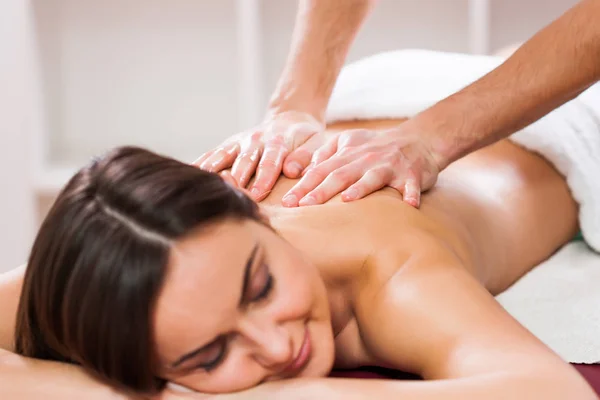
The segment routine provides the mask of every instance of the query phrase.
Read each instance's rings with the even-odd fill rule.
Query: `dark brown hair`
[[[153,393],[162,388],[165,382],[157,378],[157,361],[151,324],[155,301],[165,276],[171,243],[206,224],[229,218],[261,220],[257,205],[247,197],[224,182],[219,176],[136,147],[121,147],[92,162],[73,177],[59,195],[41,226],[34,243],[29,259],[18,310],[15,337],[16,351],[24,356],[80,364],[94,375],[115,386],[138,392]]]

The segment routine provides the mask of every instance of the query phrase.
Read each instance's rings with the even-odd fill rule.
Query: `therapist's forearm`
[[[333,87],[353,41],[375,0],[300,0],[290,49],[283,72],[269,103],[269,111],[274,112],[292,110],[310,113],[319,119],[323,118]]]
[[[38,360],[22,357],[0,349],[0,399],[10,399],[33,400],[41,399],[50,400],[54,399],[67,400],[71,399],[76,400],[82,399],[99,400],[126,400],[128,397],[93,379],[78,366],[62,363]]]
[[[540,118],[557,107],[575,97],[600,78],[600,0],[584,0],[531,38],[501,65],[477,81],[419,114],[410,122],[414,129],[427,135],[439,165],[442,169],[452,162],[473,151],[506,137]]]

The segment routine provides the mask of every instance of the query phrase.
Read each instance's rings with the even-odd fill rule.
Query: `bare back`
[[[503,141],[466,157],[444,170],[434,188],[423,196],[420,209],[416,210],[402,201],[401,196],[393,189],[381,190],[359,201],[344,204],[338,196],[325,205],[285,209],[279,205],[282,197],[295,182],[282,178],[265,201],[273,226],[313,261],[333,289],[333,326],[343,326],[336,336],[336,367],[352,368],[364,365],[375,365],[416,373],[427,380],[472,378],[469,384],[440,386],[440,393],[427,386],[411,386],[405,393],[412,398],[439,398],[441,391],[449,398],[479,398],[490,390],[506,390],[501,378],[493,385],[487,376],[499,377],[506,371],[548,371],[548,375],[582,382],[577,373],[506,313],[490,294],[500,293],[573,237],[577,229],[577,208],[562,177],[543,159],[507,141]],[[343,287],[345,279],[352,282],[350,312],[335,296],[336,287]],[[384,128],[399,121],[351,122],[334,128]],[[521,394],[523,389],[515,385],[512,391]]]
[[[312,255],[319,265],[325,265],[331,260],[347,259],[349,263],[360,263],[372,250],[394,245],[400,252],[405,247],[407,253],[416,252],[424,245],[419,239],[424,234],[438,238],[453,250],[466,266],[494,295],[504,290],[535,265],[545,259],[576,234],[577,226],[577,207],[562,176],[544,159],[506,140],[473,153],[454,163],[442,172],[434,188],[423,195],[421,208],[416,210],[401,201],[401,194],[387,187],[357,202],[343,203],[338,195],[325,205],[287,209],[280,206],[282,197],[296,181],[282,177],[262,204],[268,206],[276,217],[272,223],[285,235],[293,238],[294,243]],[[332,126],[330,130],[365,128],[382,130],[400,121],[360,121]],[[344,254],[337,254],[335,248],[342,249]]]
[[[381,190],[359,201],[344,204],[337,196],[325,205],[287,209],[280,206],[282,197],[295,182],[282,177],[262,204],[269,210],[272,224],[289,240],[312,259],[323,271],[343,277],[345,269],[351,274],[352,266],[361,267],[372,254],[387,248],[393,248],[399,253],[409,254],[427,251],[430,241],[423,241],[424,237],[433,238],[456,254],[467,268],[493,293],[501,292],[533,266],[548,256],[573,236],[576,230],[576,207],[562,178],[545,160],[505,141],[474,153],[454,163],[442,173],[435,187],[423,196],[421,208],[417,210],[403,203],[399,194],[390,188]],[[0,276],[0,347],[11,351],[16,311],[24,268]],[[385,128],[400,121],[364,121],[336,125],[329,128],[330,134],[341,129],[366,128]]]

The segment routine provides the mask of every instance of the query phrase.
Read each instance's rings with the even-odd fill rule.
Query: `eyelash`
[[[251,300],[253,302],[257,302],[262,300],[268,297],[272,290],[274,285],[274,278],[270,272],[266,283],[260,293]],[[198,368],[205,370],[206,372],[210,372],[216,368],[221,362],[224,358],[226,353],[226,346],[224,342],[223,349],[216,358],[212,361],[198,366]]]
[[[226,353],[226,347],[224,342],[222,345],[222,351],[220,351],[219,355],[212,361],[211,362],[199,365],[198,368],[204,369],[206,372],[210,372],[218,366],[223,359]]]
[[[274,279],[271,273],[269,273],[267,279],[267,281],[264,286],[264,287],[259,294],[252,299],[250,300],[253,302],[259,301],[266,298],[270,294],[272,289],[274,285]]]

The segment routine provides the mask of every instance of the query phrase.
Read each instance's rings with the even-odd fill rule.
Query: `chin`
[[[329,325],[326,330],[325,327],[321,327],[310,333],[314,334],[313,340],[315,346],[313,355],[311,360],[302,376],[316,378],[328,376],[333,368],[335,360],[335,347],[333,333]]]

